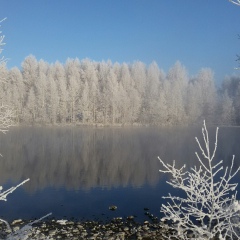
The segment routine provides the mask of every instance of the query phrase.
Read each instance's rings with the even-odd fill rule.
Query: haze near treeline
[[[189,77],[187,70],[179,61],[174,64],[166,74],[160,68],[155,61],[147,66],[142,62],[138,61],[131,64],[121,63],[113,63],[109,61],[96,62],[88,59],[81,60],[77,59],[68,59],[64,65],[59,62],[50,65],[42,60],[38,61],[31,54],[22,63],[22,69],[14,68],[8,70],[6,66],[1,67],[1,78],[5,80],[0,87],[1,103],[15,108],[17,116],[17,122],[25,124],[61,124],[118,125],[157,125],[164,126],[197,124],[205,118],[208,123],[222,125],[240,125],[240,77],[227,77],[219,90],[215,86],[213,70],[207,68],[200,69],[195,77]]]

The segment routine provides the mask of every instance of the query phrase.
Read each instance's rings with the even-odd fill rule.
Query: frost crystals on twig
[[[230,2],[239,6],[240,6],[240,0],[229,0]]]
[[[202,131],[204,145],[201,145],[197,137],[196,140],[201,151],[202,159],[198,153],[195,153],[200,164],[199,168],[195,166],[188,171],[185,169],[185,165],[179,169],[175,167],[175,160],[172,165],[164,163],[162,159],[158,157],[164,168],[159,172],[170,173],[172,178],[167,183],[173,187],[183,191],[183,197],[169,195],[162,198],[170,200],[166,204],[162,204],[161,211],[166,216],[161,220],[169,222],[168,228],[172,232],[171,236],[165,236],[169,239],[198,239],[212,239],[216,237],[219,239],[240,239],[238,232],[239,228],[238,223],[239,217],[240,203],[236,200],[237,190],[236,192],[237,183],[232,183],[232,178],[239,172],[240,168],[233,169],[235,156],[233,155],[230,167],[223,168],[223,160],[216,162],[214,158],[217,150],[218,128],[216,130],[216,138],[214,147],[211,153],[208,131],[204,120]]]

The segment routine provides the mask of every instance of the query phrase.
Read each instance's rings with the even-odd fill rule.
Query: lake
[[[26,219],[39,218],[52,211],[52,217],[60,219],[91,220],[106,221],[114,217],[126,217],[134,214],[136,221],[141,222],[148,219],[143,208],[149,208],[149,212],[157,217],[161,217],[160,208],[163,201],[162,196],[175,192],[165,183],[169,176],[159,172],[161,165],[157,158],[159,156],[165,161],[171,163],[174,158],[178,167],[187,164],[188,168],[198,163],[196,161],[195,151],[199,151],[195,140],[195,136],[202,140],[201,127],[196,128],[121,128],[60,127],[13,127],[6,135],[0,134],[0,151],[3,156],[0,160],[0,183],[5,189],[20,182],[27,178],[31,180],[8,196],[8,202],[0,202],[1,211],[0,216],[5,219],[10,221],[17,218]],[[237,155],[235,159],[237,167],[240,163],[240,128],[223,128],[219,129],[219,138],[217,154],[217,159],[224,159],[224,166],[229,165],[233,154]],[[210,133],[213,145],[215,134],[215,128],[210,128]],[[117,211],[108,210],[111,205],[117,205]],[[239,182],[240,176],[239,173],[234,182]]]

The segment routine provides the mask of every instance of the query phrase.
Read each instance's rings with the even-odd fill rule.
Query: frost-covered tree
[[[8,90],[8,87],[9,85],[7,80],[8,76],[8,72],[6,64],[7,63],[3,61],[3,62],[0,63],[0,81],[1,85],[0,92],[0,104],[6,104],[4,105],[8,104],[7,101],[6,95]]]
[[[117,77],[112,67],[112,63],[109,61],[107,62],[101,62],[98,67],[98,82],[99,86],[98,97],[98,106],[97,115],[98,113],[97,122],[99,122],[105,124],[114,124],[116,119],[116,107],[117,109],[116,102],[118,94],[117,89],[118,84],[117,81]]]
[[[166,95],[164,92],[163,87],[163,83],[165,79],[164,73],[159,68],[156,62],[152,62],[147,69],[147,81],[146,85],[144,98],[142,106],[142,113],[145,123],[149,123],[154,125],[158,125],[160,122],[161,124],[165,121],[163,115],[166,114],[166,103],[165,99]]]
[[[56,62],[53,67],[54,80],[55,80],[57,86],[59,98],[58,118],[58,121],[63,124],[66,123],[67,118],[68,114],[67,108],[68,102],[68,96],[67,85],[66,72],[64,67],[60,62]]]
[[[38,63],[37,72],[37,79],[34,84],[36,104],[36,117],[35,121],[39,123],[43,123],[43,124],[47,122],[46,104],[47,94],[47,72],[49,68],[47,63],[42,60],[41,59]]]
[[[167,77],[167,82],[165,87],[168,106],[167,120],[171,125],[175,125],[180,124],[186,121],[186,112],[185,106],[187,89],[188,81],[188,75],[185,67],[178,61],[169,71]]]
[[[209,123],[214,123],[216,115],[215,116],[216,102],[217,97],[216,92],[216,90],[214,82],[214,74],[212,70],[208,68],[205,68],[201,69],[196,78],[195,88],[196,88],[199,94],[197,95],[198,99],[199,106],[201,110],[201,120],[206,119]]]
[[[22,69],[23,79],[28,91],[32,86],[37,79],[37,74],[38,64],[36,59],[33,55],[29,55],[31,56],[26,57],[23,62],[22,65]]]
[[[99,123],[105,124],[109,122],[108,119],[108,112],[109,104],[108,104],[110,99],[108,97],[109,92],[107,87],[108,83],[108,77],[110,68],[108,63],[107,63],[103,61],[97,65],[97,74],[99,90],[97,96],[97,112],[96,121]]]
[[[198,91],[198,86],[196,82],[197,81],[191,81],[188,86],[187,91],[186,111],[187,117],[187,121],[189,124],[193,123],[195,124],[197,124],[201,121],[199,121],[202,115],[201,95],[201,94],[199,90]]]
[[[185,170],[185,165],[180,168],[177,168],[174,160],[172,165],[165,163],[160,157],[159,159],[164,168],[160,172],[171,174],[171,179],[167,183],[174,188],[181,190],[183,195],[179,196],[173,196],[170,194],[163,199],[169,199],[168,203],[162,205],[161,210],[165,216],[163,219],[169,221],[170,225],[168,225],[170,231],[168,239],[232,239],[240,237],[237,232],[239,225],[234,220],[239,218],[240,205],[236,198],[237,193],[236,191],[237,183],[233,183],[232,180],[239,171],[240,167],[236,168],[233,155],[232,161],[230,167],[223,168],[223,160],[219,161],[215,161],[215,154],[217,149],[218,127],[216,131],[216,138],[214,147],[210,146],[208,131],[204,122],[202,132],[204,144],[201,144],[197,137],[196,140],[201,151],[201,155],[196,152],[199,166],[195,166],[189,170]]]
[[[26,118],[26,120],[28,123],[32,123],[33,124],[35,122],[36,118],[36,101],[34,89],[35,88],[31,87],[28,93],[28,94],[24,110],[24,114]]]
[[[120,69],[119,82],[122,86],[122,97],[120,107],[121,105],[121,122],[124,124],[131,122],[132,116],[132,112],[130,98],[130,94],[129,94],[132,88],[133,81],[130,74],[129,67],[126,63],[123,63]]]
[[[85,88],[84,89],[85,92],[85,89],[88,90],[88,108],[87,112],[88,112],[87,117],[89,125],[90,124],[96,123],[97,109],[97,98],[99,89],[98,86],[98,80],[96,68],[96,63],[92,62],[88,59],[86,59],[81,62],[81,76],[82,80],[84,83],[87,82],[87,85],[84,85],[89,87]],[[86,118],[86,116],[83,116],[83,118]]]
[[[69,59],[66,64],[66,75],[67,79],[68,99],[68,105],[70,122],[74,124],[76,123],[76,118],[79,112],[79,107],[78,105],[80,100],[81,86],[80,82],[81,78],[80,73],[80,61],[77,59],[71,60]]]
[[[147,83],[146,68],[145,64],[143,62],[137,61],[138,62],[134,62],[131,67],[131,74],[132,78],[135,83],[136,88],[139,93],[140,97],[143,98],[144,96],[146,84]]]
[[[11,106],[4,104],[4,98],[1,97],[0,109],[0,132],[2,132],[4,133],[8,131],[9,127],[14,125],[15,123],[15,112]],[[1,85],[7,85],[7,77],[2,78],[2,70],[5,71],[6,67],[5,62],[6,62],[4,57],[2,56],[0,59],[0,82]],[[4,40],[4,35],[2,35],[2,31],[0,31],[0,55],[2,52],[2,46],[4,46],[5,45]],[[0,92],[1,94],[1,96],[5,93],[4,92]],[[0,23],[5,20],[6,19],[4,19],[0,21]],[[0,26],[1,28],[1,24]]]
[[[131,124],[135,123],[138,119],[139,118],[140,110],[141,105],[139,92],[137,90],[133,79],[131,75],[129,66],[125,63],[123,63],[120,70],[120,76],[119,81],[123,88],[125,97],[122,100],[122,107],[121,105],[122,110],[121,114],[122,122],[123,124],[127,124],[131,123]]]
[[[9,71],[8,78],[8,82],[9,80],[12,84],[11,85],[11,95],[10,100],[11,98],[11,104],[16,112],[16,119],[18,123],[23,120],[24,116],[23,112],[24,106],[24,102],[25,94],[24,96],[25,89],[21,72],[20,71],[16,66]]]
[[[240,104],[240,96],[239,91],[240,87],[240,77],[238,76],[232,75],[234,76],[227,76],[224,80],[221,87],[221,91],[220,92],[222,96],[227,95],[233,103],[232,109],[234,114],[233,119],[233,124],[235,124],[239,125],[240,120],[239,116]]]
[[[219,101],[220,103],[220,111],[219,124],[226,125],[228,126],[235,125],[236,116],[235,115],[235,109],[233,105],[233,101],[229,96],[226,90],[223,95]]]
[[[221,91],[222,93],[226,91],[227,91],[228,94],[230,98],[234,99],[234,98],[237,94],[238,87],[240,83],[240,76],[238,76],[232,75],[234,76],[229,76],[225,77],[224,81],[222,82]]]
[[[236,122],[238,126],[240,123],[240,83],[239,83],[237,88],[236,95],[234,98],[234,105],[236,113]]]
[[[91,94],[90,94],[89,90],[89,86],[87,81],[85,81],[85,83],[83,85],[83,89],[80,102],[79,105],[80,110],[81,114],[82,123],[86,124],[88,123],[90,118],[89,103],[89,99]]]
[[[56,83],[54,79],[53,72],[51,71],[49,72],[48,73],[48,77],[47,90],[48,88],[47,94],[47,98],[46,102],[47,108],[47,112],[50,123],[55,124],[57,123],[57,114],[58,110],[59,98]]]

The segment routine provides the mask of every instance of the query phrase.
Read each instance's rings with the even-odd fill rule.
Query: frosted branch
[[[20,229],[8,235],[6,239],[8,240],[21,239],[29,239],[29,236],[28,235],[30,231],[31,233],[32,227],[33,229],[32,225],[37,223],[41,221],[45,218],[46,218],[52,214],[53,213],[50,213],[46,215],[30,223],[29,223]]]
[[[229,0],[230,2],[239,6],[240,6],[240,0]]]
[[[2,31],[0,31],[0,53],[1,54],[3,50],[2,47],[3,46],[6,44],[3,42],[5,37],[4,35],[1,35],[2,33]],[[3,55],[0,59],[0,63],[1,65],[4,61],[5,62]],[[7,19],[5,18],[1,20],[0,19],[0,23],[1,23]],[[1,24],[0,26],[1,28]]]
[[[172,233],[171,237],[168,236],[169,239],[190,239],[188,233],[190,232],[194,235],[194,239],[211,239],[217,237],[220,239],[232,238],[236,237],[239,239],[240,235],[237,234],[239,226],[232,221],[236,218],[240,219],[239,213],[240,211],[240,205],[236,199],[237,192],[236,191],[237,183],[230,183],[235,175],[240,171],[240,167],[238,167],[236,171],[233,171],[234,161],[234,154],[233,156],[231,166],[227,167],[223,170],[223,161],[221,160],[215,163],[215,156],[217,148],[218,132],[218,127],[216,130],[216,137],[213,151],[211,154],[208,131],[204,120],[202,131],[204,145],[201,145],[197,137],[196,141],[204,158],[203,161],[196,151],[196,154],[200,167],[193,166],[189,171],[183,171],[185,165],[177,170],[174,160],[172,165],[166,164],[158,157],[164,169],[159,171],[165,173],[170,173],[172,178],[166,182],[173,187],[183,191],[185,195],[184,197],[172,196],[171,194],[162,198],[170,200],[167,204],[163,204],[161,210],[165,215],[164,219],[174,222],[173,223],[170,228]],[[199,225],[195,223],[199,221]]]
[[[8,131],[10,127],[15,125],[15,120],[16,116],[15,112],[11,107],[6,105],[2,105],[1,107],[0,105],[0,132],[4,133],[4,134]]]
[[[25,180],[16,186],[15,187],[11,187],[11,188],[1,193],[0,194],[0,200],[7,201],[7,196],[14,191],[19,187],[23,185],[25,183],[29,181],[30,180],[29,178]],[[0,190],[2,190],[2,186],[1,188]]]

